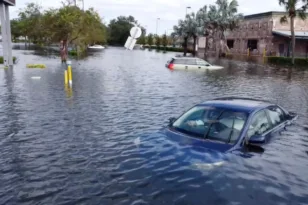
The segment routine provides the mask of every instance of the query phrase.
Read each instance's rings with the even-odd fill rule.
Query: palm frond
[[[283,24],[288,22],[288,19],[286,15],[280,18],[280,23]]]
[[[303,10],[298,10],[297,13],[300,19],[301,18],[303,20],[305,20],[307,17],[307,15],[305,11]]]
[[[285,5],[287,3],[286,0],[279,0],[279,5]]]

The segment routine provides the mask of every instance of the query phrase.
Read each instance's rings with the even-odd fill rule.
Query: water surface
[[[163,66],[175,53],[166,54],[139,50],[132,51],[116,48],[110,48],[82,60],[73,62],[73,89],[65,88],[63,81],[63,68],[58,57],[42,55],[34,51],[14,50],[13,54],[20,59],[13,70],[2,69],[0,75],[0,204],[10,205],[59,204],[189,204],[307,204],[308,190],[307,160],[308,148],[308,72],[294,72],[291,77],[281,70],[273,69],[267,66],[245,62],[225,60],[211,62],[225,66],[224,70],[212,72],[202,72],[170,71]],[[181,163],[177,160],[187,147],[161,140],[156,143],[149,144],[148,150],[141,150],[133,143],[137,137],[151,134],[166,125],[168,117],[177,116],[197,103],[216,97],[226,96],[224,95],[263,98],[279,104],[299,114],[296,124],[280,135],[264,151],[247,159],[235,156],[228,163],[213,170]],[[26,63],[46,63],[47,69],[26,69]],[[31,79],[37,75],[42,79]]]

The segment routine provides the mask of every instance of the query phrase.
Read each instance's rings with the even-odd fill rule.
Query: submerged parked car
[[[277,134],[288,126],[292,124],[297,117],[295,113],[290,112],[278,105],[265,101],[255,99],[231,97],[224,97],[211,100],[196,105],[177,118],[170,118],[169,125],[159,131],[159,136],[171,141],[179,143],[183,145],[190,145],[193,149],[201,147],[211,152],[216,151],[215,157],[217,162],[222,158],[217,159],[217,152],[221,153],[240,152],[245,151],[247,147],[252,146],[263,147],[269,143]],[[202,158],[207,162],[209,160]]]
[[[213,65],[202,59],[194,57],[174,57],[169,61],[167,62],[166,67],[170,69],[171,70],[212,70],[223,69],[223,67],[221,66]]]

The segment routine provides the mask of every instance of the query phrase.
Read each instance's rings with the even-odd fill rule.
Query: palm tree
[[[197,38],[199,34],[199,26],[196,14],[192,12],[192,13],[187,15],[186,18],[188,36],[189,38],[192,37],[193,39],[193,56],[196,56],[196,48]]]
[[[208,14],[208,8],[206,5],[202,8],[198,10],[196,18],[198,23],[198,31],[199,35],[205,36],[206,37],[205,46],[204,59],[207,56],[208,42],[210,31],[209,31],[211,27],[211,23]]]
[[[306,12],[308,4],[308,0],[279,0],[279,5],[283,5],[285,8],[288,15],[283,16],[280,20],[281,23],[284,23],[288,21],[288,16],[290,19],[290,25],[291,35],[292,41],[291,39],[292,51],[292,65],[294,65],[295,59],[295,42],[294,21],[295,17],[297,16],[302,19],[305,20],[306,18]],[[297,8],[297,6],[300,2],[301,1],[304,5],[299,8]]]
[[[188,40],[191,36],[192,37],[194,42],[193,45],[194,46],[193,50],[193,54],[194,56],[196,55],[196,51],[195,51],[198,33],[199,33],[197,17],[195,13],[190,13],[192,14],[187,14],[185,20],[179,20],[178,25],[173,28],[174,31],[172,35],[182,37],[184,40],[183,46],[184,48],[184,56],[186,56],[187,52],[187,48]]]
[[[173,31],[172,36],[175,36],[179,38],[183,38],[184,40],[183,46],[184,48],[184,56],[186,56],[187,52],[187,48],[188,38],[187,25],[185,21],[183,20],[179,20],[178,23],[178,25],[173,27],[174,33]]]
[[[238,0],[231,0],[230,4],[228,0],[217,0],[215,5],[211,5],[209,10],[208,13],[208,18],[210,22],[210,23],[213,27],[214,31],[217,35],[219,40],[219,51],[218,53],[220,57],[222,53],[222,46],[224,47],[226,46],[225,39],[225,32],[228,30],[234,30],[238,25],[243,16],[242,14],[239,14],[237,9],[239,5],[237,1]]]

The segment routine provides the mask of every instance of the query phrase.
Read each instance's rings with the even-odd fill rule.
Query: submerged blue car
[[[217,160],[222,158],[217,153],[241,152],[251,146],[258,147],[262,147],[270,142],[276,134],[283,130],[297,118],[297,114],[288,111],[280,106],[269,102],[255,99],[232,97],[225,97],[211,100],[196,105],[177,118],[170,118],[168,126],[164,128],[159,132],[159,136],[183,146],[189,145],[192,149],[202,150],[207,150],[206,153],[211,153],[210,156]],[[199,154],[199,160],[203,158],[206,162],[215,161],[207,159]],[[188,152],[193,154],[193,151]]]

